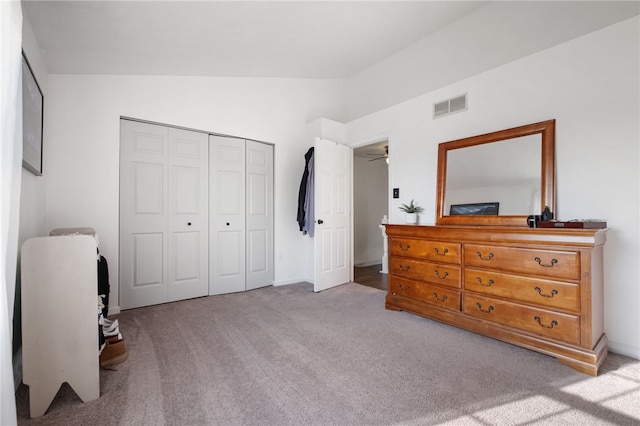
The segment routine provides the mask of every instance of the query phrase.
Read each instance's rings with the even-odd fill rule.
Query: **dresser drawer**
[[[575,284],[518,276],[486,270],[470,268],[465,268],[463,281],[465,290],[473,291],[536,304],[545,307],[558,308],[579,311],[579,286]]]
[[[389,251],[392,256],[398,256],[415,258],[439,262],[459,264],[461,259],[460,252],[461,244],[455,243],[441,242],[426,240],[399,238],[391,238],[389,242]]]
[[[529,249],[495,246],[466,244],[464,248],[464,260],[465,266],[472,266],[483,268],[514,272],[525,275],[529,274],[576,280],[580,279],[580,269],[579,254],[575,252]]]
[[[574,344],[579,344],[579,331],[580,321],[578,316],[559,313],[547,310],[534,308],[513,303],[465,293],[463,300],[463,312],[468,315],[534,333],[545,337],[563,341]]]
[[[461,308],[460,299],[461,301],[460,292],[451,288],[437,286],[421,282],[399,278],[394,276],[390,276],[389,281],[389,293],[394,296],[400,296],[452,310],[459,311]]]
[[[389,273],[398,277],[423,281],[459,288],[461,287],[461,276],[460,267],[451,265],[439,264],[411,259],[392,257],[389,263]]]

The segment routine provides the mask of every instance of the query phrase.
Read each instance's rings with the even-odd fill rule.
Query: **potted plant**
[[[422,212],[423,208],[415,204],[413,198],[409,204],[403,204],[398,208],[406,213],[406,223],[413,224],[417,224],[417,213]]]

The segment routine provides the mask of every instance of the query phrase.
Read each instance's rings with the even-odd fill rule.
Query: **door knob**
[[[193,224],[190,222],[188,222],[187,225],[190,226]]]
[[[323,224],[324,223],[322,219],[318,219],[317,222],[319,224]]]
[[[229,226],[231,224],[228,222],[226,222],[226,226]]]

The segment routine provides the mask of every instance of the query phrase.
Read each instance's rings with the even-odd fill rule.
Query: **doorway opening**
[[[384,216],[388,217],[389,198],[389,140],[386,139],[353,149],[353,175],[354,253],[354,282],[387,291],[388,286],[387,281],[387,274],[381,273],[384,248],[383,230],[380,226]]]

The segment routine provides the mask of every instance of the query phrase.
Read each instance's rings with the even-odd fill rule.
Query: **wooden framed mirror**
[[[539,215],[546,205],[555,213],[555,120],[549,120],[439,144],[438,159],[436,225],[486,225],[527,227],[527,215]]]

